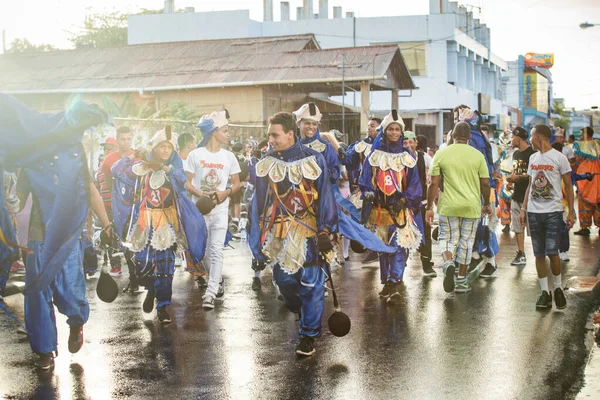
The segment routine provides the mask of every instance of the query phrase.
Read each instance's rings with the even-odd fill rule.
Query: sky
[[[528,52],[550,52],[555,54],[555,63],[552,70],[554,85],[554,97],[565,98],[566,106],[578,109],[588,109],[593,106],[600,106],[600,0],[461,0],[459,4],[472,5],[476,16],[481,9],[480,18],[491,28],[491,51],[508,62]],[[81,28],[86,14],[111,11],[136,12],[141,8],[158,9],[163,7],[164,0],[0,0],[0,31],[5,30],[7,47],[14,38],[26,38],[34,44],[51,44],[61,48],[70,48],[69,34]],[[333,6],[342,6],[345,11],[354,11],[357,17],[365,17],[428,14],[430,0],[329,0],[330,12]],[[251,18],[260,21],[263,17],[262,0],[175,0],[176,8],[194,7],[198,11],[249,9]],[[295,15],[295,8],[302,5],[302,0],[290,0],[292,19]],[[275,20],[279,20],[279,0],[273,0]],[[597,23],[595,27],[583,30],[578,25],[584,22]],[[318,0],[313,0],[315,12],[318,12]]]

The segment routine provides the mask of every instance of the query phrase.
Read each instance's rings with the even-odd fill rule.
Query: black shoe
[[[476,258],[478,259],[472,258],[467,270],[467,274],[469,274],[475,270],[475,268],[477,268],[482,261],[482,258]]]
[[[169,324],[171,321],[170,315],[168,313],[165,306],[158,308],[157,313],[158,319],[160,323],[165,324]]]
[[[401,297],[399,292],[398,291],[397,287],[400,283],[396,284],[392,284],[392,288],[386,302],[391,305],[396,305],[400,303]]]
[[[552,306],[552,297],[548,292],[544,290],[538,298],[536,304],[536,308],[538,309],[551,308]]]
[[[584,236],[590,236],[590,230],[587,228],[582,228],[578,231],[574,232],[575,235]]]
[[[218,288],[217,295],[216,293],[216,298],[222,298],[224,295],[224,279],[221,277]]]
[[[345,256],[344,261],[346,261],[346,262],[350,260],[349,256],[347,257],[346,258]]]
[[[207,283],[203,276],[198,276],[196,279],[196,281],[198,284],[199,289],[203,289],[207,288]]]
[[[428,263],[423,265],[423,274],[424,276],[433,277],[437,277],[437,274],[433,268],[432,269],[433,264],[432,263]]]
[[[454,263],[446,265],[444,271],[444,278],[443,285],[445,292],[450,293],[454,292],[455,284],[454,279],[455,267]]]
[[[143,311],[146,313],[151,313],[154,307],[154,302],[155,296],[154,289],[152,288],[147,291],[147,293],[143,303]]]
[[[519,251],[518,250],[515,258],[511,263],[512,266],[522,266],[526,265],[526,257],[524,252]]]
[[[281,294],[277,296],[277,300],[281,301],[282,302],[284,301],[283,294],[282,296]]]
[[[70,353],[77,353],[81,349],[84,340],[83,335],[83,325],[75,325],[70,327],[70,333],[68,341],[68,349]]]
[[[560,310],[564,309],[566,306],[566,299],[563,290],[560,288],[556,288],[554,291],[554,297],[556,308]]]
[[[370,263],[378,260],[378,256],[377,252],[371,251],[367,254],[367,257],[361,262],[364,264]]]
[[[299,343],[296,347],[295,351],[297,355],[308,356],[314,354],[316,350],[314,346],[314,338],[302,335],[301,334]]]
[[[251,288],[255,291],[259,291],[260,290],[262,285],[261,281],[259,277],[253,277]]]
[[[502,233],[509,233],[510,231],[510,225],[505,225],[503,229],[502,228]]]
[[[383,287],[382,291],[379,292],[379,296],[383,298],[387,298],[396,290],[395,285],[394,283],[390,282],[386,282]]]
[[[479,276],[483,278],[488,278],[493,276],[497,270],[498,269],[491,264],[492,263],[487,263],[484,268],[483,271],[480,272]]]
[[[43,354],[39,354],[39,358],[34,362],[34,365],[39,369],[44,370],[48,370],[54,367],[54,357],[53,353],[45,353]]]

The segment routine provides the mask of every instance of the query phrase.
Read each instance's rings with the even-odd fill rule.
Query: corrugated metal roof
[[[0,90],[9,93],[120,92],[172,90],[211,87],[340,82],[343,75],[346,82],[371,81],[376,87],[408,89],[415,88],[398,47],[391,45],[319,50],[313,35],[218,40],[142,45],[97,49],[83,49],[45,53],[0,56]],[[344,69],[342,72],[342,54],[344,58]]]

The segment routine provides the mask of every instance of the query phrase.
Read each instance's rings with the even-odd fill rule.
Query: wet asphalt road
[[[37,373],[32,366],[34,358],[27,342],[16,331],[14,323],[0,310],[0,394],[3,398],[78,399],[180,399],[195,398],[218,399],[379,399],[396,398],[419,399],[558,399],[575,397],[582,384],[585,355],[585,322],[592,308],[590,301],[567,292],[568,307],[563,311],[536,312],[534,305],[539,289],[529,240],[526,241],[527,267],[509,266],[516,249],[509,234],[500,234],[499,271],[494,278],[477,280],[469,294],[447,294],[443,291],[440,268],[436,279],[422,277],[419,260],[411,260],[406,272],[401,305],[389,307],[376,295],[380,289],[376,264],[366,269],[359,261],[363,256],[351,254],[351,262],[334,273],[342,307],[352,320],[352,331],[344,338],[335,338],[326,330],[326,320],[332,311],[331,296],[326,301],[324,337],[317,341],[317,353],[309,359],[297,359],[294,350],[297,340],[297,321],[275,297],[270,282],[270,272],[262,274],[263,290],[257,293],[251,290],[250,254],[242,243],[225,252],[226,296],[213,311],[202,311],[201,295],[194,281],[180,267],[176,271],[170,326],[159,326],[154,314],[144,314],[141,309],[144,293],[133,295],[121,294],[113,304],[105,304],[95,298],[96,276],[87,281],[92,314],[84,330],[85,344],[79,353],[72,355],[67,350],[68,329],[63,315],[58,317],[60,353],[53,373]],[[591,276],[597,274],[600,239],[594,230],[590,239],[572,236],[571,261],[565,265],[563,282],[573,275]],[[7,297],[7,303],[18,317],[23,315],[22,295]],[[123,277],[117,280],[122,288],[128,279]]]

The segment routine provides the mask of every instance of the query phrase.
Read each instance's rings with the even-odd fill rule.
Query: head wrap
[[[458,122],[465,122],[469,125],[471,129],[479,130],[479,126],[480,116],[478,112],[474,111],[467,107],[458,109],[459,116],[458,117]]]
[[[404,139],[416,139],[416,136],[414,132],[410,131],[406,131],[404,134]]]
[[[176,133],[172,132],[171,127],[167,125],[162,129],[157,132],[156,133],[151,140],[150,143],[152,149],[156,148],[159,145],[164,142],[169,142],[173,147],[173,149],[176,149]]]
[[[400,126],[402,130],[403,133],[405,129],[405,124],[400,116],[398,115],[397,110],[393,109],[389,114],[385,116],[381,123],[380,127],[377,129],[381,129],[384,134],[385,130],[389,127],[388,126],[392,124],[396,124]]]
[[[296,110],[293,114],[296,118],[298,122],[303,120],[307,120],[312,121],[319,123],[321,121],[322,115],[318,108],[313,102],[302,105],[297,111]]]
[[[227,110],[220,111],[216,111],[206,115],[202,116],[197,126],[200,130],[202,134],[202,139],[198,146],[199,147],[205,147],[208,142],[212,136],[214,132],[224,126],[228,125],[229,114]]]

